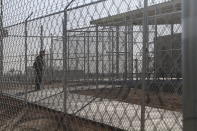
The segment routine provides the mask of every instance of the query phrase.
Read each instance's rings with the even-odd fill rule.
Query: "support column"
[[[157,64],[158,64],[157,61],[157,56],[158,58],[157,54],[158,48],[157,47],[157,43],[158,31],[157,18],[156,16],[154,21],[155,23],[155,29],[154,36],[155,34],[154,38],[155,36],[154,41],[154,78],[156,79],[158,71],[158,70],[157,67],[158,69]],[[158,11],[156,10],[158,10],[156,6],[155,11],[155,15],[159,14],[157,13]]]
[[[27,65],[28,59],[27,54],[28,48],[27,41],[28,33],[27,29],[28,19],[32,16],[33,12],[25,19],[24,35],[25,37],[25,46],[24,44],[25,52],[25,61],[24,59],[25,63],[25,73],[27,76]]]
[[[112,61],[112,83],[113,81],[112,86],[114,86],[115,72],[115,68],[114,63],[115,65],[114,58],[114,54],[115,46],[115,42],[114,38],[115,40],[115,36],[113,28],[112,29],[112,47],[111,51]]]
[[[99,49],[98,51],[99,47],[99,40],[98,36],[99,38],[98,33],[98,27],[97,25],[95,31],[96,29],[96,89],[98,87],[99,73]]]
[[[147,61],[148,45],[148,15],[147,11],[148,5],[148,0],[144,0],[144,9],[143,14],[144,12],[143,17],[144,17],[143,22],[143,54],[142,69],[142,90],[143,90],[141,102],[141,131],[145,131],[145,110],[146,112],[145,103],[145,98],[147,85],[146,84],[146,79],[147,65]]]
[[[120,34],[118,33],[120,33],[119,30],[119,26],[117,26],[116,29],[116,78],[119,78],[119,38]]]
[[[84,81],[86,78],[86,33],[84,31],[84,48],[83,46],[84,50],[84,68],[83,66],[84,70]]]
[[[182,17],[183,31],[182,40],[183,68],[183,79],[184,83],[183,90],[183,130],[186,131],[196,131],[197,129],[197,79],[196,81],[197,75],[197,25],[196,27],[197,19],[197,10],[196,6],[197,4],[197,0],[182,0],[182,6],[183,12]]]
[[[70,36],[71,37],[68,33],[67,35],[67,69],[69,72],[70,68],[70,46],[72,43]]]
[[[171,37],[173,40],[174,30],[174,24],[171,24]],[[170,56],[173,60],[173,43],[171,43]]]
[[[68,94],[67,79],[67,74],[68,76],[67,72],[68,74],[67,65],[67,40],[68,42],[67,37],[67,10],[64,11],[63,27],[63,73],[64,71],[63,76],[63,85],[64,99],[63,110],[64,108],[64,113],[67,113],[67,98]]]
[[[27,54],[28,47],[27,42],[28,33],[27,28],[27,19],[25,22],[25,29],[24,33],[25,37],[25,73],[27,76],[27,63],[28,59]]]
[[[105,55],[104,57],[105,46],[104,37],[105,37],[104,33],[105,33],[103,29],[102,32],[103,30],[102,34],[101,38],[102,36],[102,68],[101,66],[102,70],[102,77],[101,75],[103,81],[104,79],[104,63]]]
[[[124,48],[125,46],[124,51],[125,52],[124,55],[125,59],[124,70],[124,80],[127,81],[128,69],[127,70],[128,60],[128,26],[125,26],[125,39]]]
[[[133,79],[133,67],[134,69],[133,62],[133,25],[131,25],[130,27],[129,25],[128,32],[128,47],[129,49],[128,53],[129,59],[129,73],[132,81]]]
[[[43,50],[44,43],[43,40],[43,26],[41,26],[40,29],[40,39],[41,45],[40,50]]]
[[[87,35],[87,47],[88,45],[87,50],[87,68],[88,72],[87,70],[88,77],[88,81],[89,81],[90,73],[90,32],[88,32]]]
[[[3,58],[4,60],[3,55],[3,35],[2,35],[1,35],[0,38],[0,77],[4,76],[3,75],[4,66],[3,65]],[[3,0],[1,0],[1,4],[0,2],[1,6],[1,10],[0,11],[1,11],[0,16],[0,28],[1,34],[2,34],[3,34],[3,28],[4,30],[3,25]]]
[[[54,44],[53,39],[53,35],[51,33],[51,41],[50,54],[50,63],[51,77],[51,83],[53,80],[53,48]]]
[[[112,68],[111,69],[112,62],[112,58],[111,60],[112,54],[111,56],[112,52],[111,54],[112,50],[112,46],[111,41],[112,41],[111,34],[111,26],[108,31],[108,39],[107,37],[108,41],[108,62],[109,60],[108,65],[108,70],[109,80],[111,80]]]
[[[136,75],[135,76],[137,81],[139,76],[137,75],[139,75],[138,72],[139,74],[138,69],[138,59],[136,57],[135,62],[135,73]]]
[[[174,33],[174,24],[171,24],[171,35],[175,34]]]
[[[27,26],[28,20],[31,16],[33,13],[33,11],[25,20],[24,34],[25,36],[25,46],[24,44],[25,48],[24,46],[25,50],[25,75],[26,75],[25,80],[26,84],[29,80],[28,81],[27,67],[28,60],[27,53],[28,49],[27,40],[28,35]],[[26,85],[24,90],[25,92],[25,99],[27,102],[27,96],[28,88]]]

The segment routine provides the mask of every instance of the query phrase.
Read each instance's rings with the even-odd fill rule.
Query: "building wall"
[[[173,34],[175,35],[170,35],[159,37],[157,39],[155,45],[155,62],[156,76],[159,77],[181,77],[181,34]]]

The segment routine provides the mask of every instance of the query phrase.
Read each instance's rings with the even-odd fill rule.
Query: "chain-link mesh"
[[[182,27],[181,24],[181,0],[69,0],[13,0],[5,1],[1,0],[1,15],[0,64],[0,130],[13,131],[32,131],[36,130],[45,131],[61,131],[65,130],[72,131],[113,131],[117,130],[142,131],[177,131],[182,130],[182,103],[181,99],[182,95],[181,38]]]

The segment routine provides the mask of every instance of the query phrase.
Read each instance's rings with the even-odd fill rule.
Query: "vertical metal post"
[[[129,25],[128,32],[128,42],[129,46],[128,44],[129,51],[128,53],[129,59],[129,73],[131,74],[130,78],[131,76],[131,80],[133,80],[133,25],[131,25],[130,27]]]
[[[114,33],[114,30],[112,28],[112,48],[111,52],[112,60],[112,82],[114,79],[114,69],[115,71],[114,66],[114,52],[115,44],[114,37],[115,39],[114,35],[115,37]],[[112,86],[113,86],[113,85],[112,84]]]
[[[154,43],[154,78],[158,77],[157,76],[158,69],[157,68],[157,49],[158,51],[157,46],[157,42],[158,28],[157,22],[157,18],[156,16],[154,21],[155,25],[155,29],[154,36],[155,34]],[[157,6],[155,9],[155,15],[157,15]]]
[[[43,26],[41,24],[40,31],[40,42],[41,44],[40,51],[44,50],[43,49],[44,44],[43,39]],[[47,57],[47,65],[45,66],[48,66],[48,54]],[[44,86],[43,83],[42,81],[42,85]],[[44,74],[45,76],[45,72],[43,72]]]
[[[110,31],[111,27],[108,32],[108,60],[109,60],[108,64],[108,68],[109,72],[108,70],[109,78],[110,80],[111,76],[111,61],[112,63],[111,59],[112,55],[111,57],[111,48],[112,50],[111,43],[111,32]]]
[[[20,58],[19,70],[22,71],[22,55],[19,56]]]
[[[25,73],[27,76],[27,60],[28,62],[27,51],[28,50],[27,41],[28,34],[27,27],[27,19],[25,22],[25,29],[24,33],[25,37]]]
[[[142,92],[141,111],[141,131],[145,131],[145,109],[146,111],[145,105],[145,101],[146,85],[146,81],[147,61],[148,45],[148,14],[147,10],[148,6],[148,0],[144,0],[144,10],[143,14],[144,12],[143,17],[144,17],[143,22],[143,54],[142,69],[142,88],[143,94]]]
[[[87,64],[88,68],[87,66],[88,72],[87,71],[88,75],[88,79],[89,81],[90,69],[90,32],[86,33],[88,34],[87,39],[87,47],[88,45],[87,50]]]
[[[27,64],[28,60],[27,53],[28,49],[27,40],[28,35],[27,26],[28,19],[30,18],[33,13],[32,13],[26,18],[25,23],[25,28],[24,26],[25,30],[24,28],[25,42],[25,46],[24,44],[25,48],[25,75],[26,75],[25,79],[26,77],[25,81],[28,82],[28,78],[27,74],[28,76],[27,71]],[[25,89],[25,99],[27,102],[27,97],[28,87],[25,87],[24,91]]]
[[[26,75],[25,80],[26,84],[28,81],[29,83],[28,78],[27,74],[28,76],[27,71],[27,66],[28,60],[27,53],[28,49],[27,40],[28,35],[27,26],[27,22],[29,18],[30,18],[33,13],[33,11],[25,20],[24,34],[25,38],[25,44],[24,42],[25,46],[24,44],[25,52],[25,56],[24,60],[25,64],[24,62],[25,66],[25,75]],[[28,87],[26,86],[24,90],[25,94],[25,99],[27,102],[27,97]]]
[[[76,61],[75,70],[78,70],[79,68],[80,58],[78,56],[78,52],[77,52],[79,48],[79,44],[80,44],[79,40],[76,40],[75,53],[75,57]]]
[[[173,43],[171,42],[170,55],[170,56],[173,60]],[[171,37],[173,40],[174,30],[174,24],[171,24]]]
[[[70,42],[73,43],[70,41],[70,37],[68,33],[67,34],[67,70],[70,70]]]
[[[104,78],[104,58],[105,58],[104,54],[105,48],[104,37],[104,35],[105,37],[104,32],[102,32],[102,37],[101,35],[102,39],[102,68],[101,66],[102,70],[102,81]]]
[[[54,44],[53,39],[53,35],[51,33],[51,41],[50,54],[50,63],[51,77],[51,83],[53,80],[53,46],[54,46],[53,42]]]
[[[45,65],[47,68],[48,69],[44,72],[46,76],[47,77],[44,77],[46,81],[50,82],[51,76],[50,78],[49,68],[48,67],[50,66],[50,54],[47,53],[46,56],[46,65]]]
[[[25,50],[25,73],[27,76],[27,64],[28,60],[27,53],[28,49],[27,40],[28,35],[27,26],[28,20],[31,16],[33,13],[33,11],[25,20],[24,34],[25,36],[25,48],[24,46]]]
[[[196,131],[197,129],[197,79],[196,81],[197,75],[197,26],[196,27],[197,20],[197,10],[196,6],[197,4],[197,0],[182,0],[182,6],[183,12],[182,16],[183,30],[182,41],[183,61],[183,77],[184,81],[183,92],[183,130],[186,131]]]
[[[119,34],[120,36],[119,32],[120,34],[119,30],[119,26],[117,26],[116,29],[116,76],[118,79],[119,75]]]
[[[96,26],[96,89],[98,86],[99,72],[99,49],[98,51],[99,47],[99,40],[98,36],[99,38],[98,33],[98,26]]]
[[[171,35],[175,34],[174,33],[174,24],[171,24]]]
[[[34,59],[33,55],[30,55],[30,62],[32,66],[33,64],[33,57]],[[32,78],[34,74],[32,73],[34,72],[31,72],[30,77]],[[21,64],[20,66],[20,71],[21,69]],[[33,82],[34,84],[34,81],[31,81],[31,83]],[[32,83],[32,86],[31,87],[34,85]],[[21,59],[20,58],[20,60],[21,60]],[[20,63],[21,63],[21,62],[20,61]]]
[[[68,92],[67,85],[67,72],[68,74],[67,65],[67,10],[64,11],[63,27],[63,70],[64,74],[63,79],[63,86],[64,98],[64,102],[63,106],[64,110],[64,113],[67,113],[67,90]]]
[[[40,38],[41,46],[40,50],[43,50],[44,43],[43,40],[43,26],[41,24],[40,31]]]
[[[138,59],[135,59],[135,68],[136,80],[138,80]]]
[[[84,31],[84,81],[86,78],[86,33]]]
[[[4,66],[3,65],[3,36],[4,35],[0,36],[0,77],[4,76],[3,75]],[[4,30],[3,25],[3,0],[1,0],[1,4],[0,2],[1,6],[1,10],[0,11],[1,11],[0,16],[0,30],[2,35],[3,33],[3,28]]]
[[[125,43],[124,48],[125,46],[124,50],[125,54],[124,53],[125,57],[125,66],[124,69],[125,67],[124,74],[124,79],[126,82],[127,78],[128,71],[127,67],[128,63],[128,26],[125,26],[125,41],[124,45]]]

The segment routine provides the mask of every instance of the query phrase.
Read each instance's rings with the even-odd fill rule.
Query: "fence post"
[[[127,77],[128,73],[128,68],[127,70],[128,66],[127,68],[128,62],[128,27],[126,24],[125,29],[125,38],[124,49],[125,55],[124,53],[125,57],[124,55],[125,59],[125,63],[124,68],[125,68],[124,73],[124,79],[127,83],[127,79],[128,75]]]
[[[119,43],[120,31],[119,33],[120,30],[118,25],[116,28],[116,77],[118,80],[119,76]]]
[[[84,67],[84,80],[86,80],[86,33],[84,31],[84,48],[83,46],[84,50],[83,49],[84,53],[84,64],[83,62],[84,66],[83,69]]]
[[[112,59],[111,57],[112,61],[112,73],[111,71],[112,75],[112,87],[114,87],[115,71],[114,73],[115,69],[114,63],[115,65],[114,61],[114,57],[115,43],[115,39],[114,41],[115,36],[113,28],[112,29],[112,44],[111,53]]]
[[[43,40],[43,26],[41,24],[40,31],[40,38],[41,46],[40,50],[43,50],[44,43]]]
[[[25,32],[24,30],[25,36],[25,75],[27,75],[27,58],[28,60],[27,55],[27,47],[28,49],[27,44],[27,34],[28,36],[27,27],[27,19],[25,22]]]
[[[96,90],[98,87],[99,73],[99,49],[98,51],[99,47],[99,36],[98,31],[98,27],[97,25],[95,29],[96,33]]]
[[[54,44],[53,39],[53,35],[51,33],[51,41],[50,54],[50,63],[51,77],[51,82],[53,82],[53,46],[54,46],[53,42]]]
[[[67,35],[67,70],[70,70],[70,48],[71,46],[69,45],[72,45],[72,41],[70,39],[71,35],[70,37],[68,33]]]
[[[24,28],[25,32],[24,30],[25,40],[25,75],[27,75],[27,60],[28,62],[27,53],[28,48],[27,41],[28,34],[27,27],[28,19],[32,16],[33,12],[25,19],[25,28],[24,26],[25,30]]]
[[[142,88],[143,94],[142,92],[141,107],[141,131],[145,131],[145,113],[146,109],[145,106],[145,102],[146,86],[146,80],[147,62],[148,40],[148,15],[147,17],[148,13],[147,11],[148,5],[148,0],[144,0],[144,10],[143,14],[144,12],[143,17],[144,17],[143,22],[143,54],[142,69]]]
[[[66,107],[67,103],[67,89],[68,91],[67,86],[67,72],[68,74],[67,67],[67,11],[66,8],[64,12],[63,27],[63,70],[64,74],[63,79],[63,86],[64,98],[64,102],[63,106],[64,110],[64,113],[67,113],[67,105]]]
[[[132,81],[133,79],[133,22],[132,25],[128,27],[128,50],[129,48],[128,54],[129,60],[128,58],[129,62],[129,74],[132,74],[130,76]]]
[[[27,40],[28,35],[27,26],[28,20],[31,16],[33,13],[31,13],[25,20],[25,30],[24,28],[25,32],[24,30],[25,40],[25,77],[26,75],[25,80],[26,84],[28,81],[28,77],[27,74],[28,76],[27,71],[27,64],[28,60],[27,53],[28,49]],[[28,87],[27,85],[25,88],[25,99],[27,102],[27,97]]]
[[[3,67],[4,69],[3,64],[3,36],[1,36],[0,39],[0,77],[3,76]],[[2,35],[3,33],[3,0],[1,0],[1,4],[0,2],[1,6],[0,22],[0,30]]]
[[[183,90],[183,130],[186,131],[196,131],[197,129],[197,79],[196,81],[197,75],[197,42],[196,44],[197,38],[197,25],[196,27],[197,19],[197,7],[196,9],[197,1],[195,0],[182,0],[182,6],[183,12],[182,16],[183,28],[182,42],[183,56],[183,79],[184,83]]]
[[[136,57],[135,62],[135,77],[137,81],[138,79],[138,74],[139,76],[138,72],[139,74],[138,69],[138,59]]]
[[[158,31],[157,18],[156,16],[154,19],[155,26],[153,27],[155,28],[154,31],[155,29],[154,35],[155,39],[154,37],[154,79],[156,79],[158,70],[157,67],[156,62],[157,64],[157,56],[156,58],[157,52],[157,43]],[[157,15],[158,9],[156,6],[155,11],[155,15]]]
[[[108,32],[108,38],[107,36],[108,42],[108,53],[109,51],[108,56],[108,60],[109,60],[108,65],[108,69],[109,71],[108,70],[109,78],[112,78],[111,77],[111,61],[112,63],[111,58],[111,39],[112,41],[111,36],[111,30],[110,32],[111,27]],[[110,79],[110,80],[111,80],[112,79]]]
[[[88,77],[88,81],[89,81],[90,75],[90,32],[88,32],[87,35],[87,72],[88,76],[86,77]]]
[[[104,36],[104,32],[105,34],[104,29],[103,27],[101,39],[102,43],[102,58],[101,56],[102,62],[102,68],[101,66],[102,70],[102,74],[101,78],[102,76],[102,80],[104,80],[104,75],[105,77],[104,72],[104,66],[105,60],[104,62],[105,58],[104,54],[105,48],[105,44],[104,39],[105,41]]]

